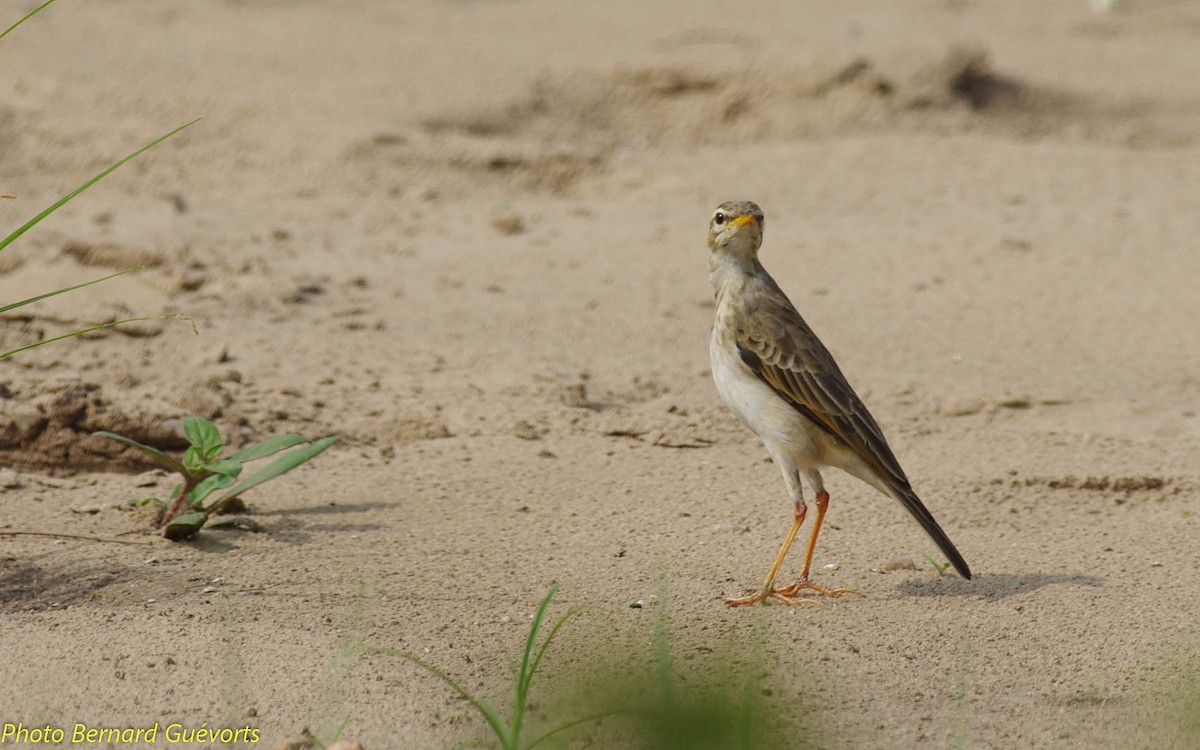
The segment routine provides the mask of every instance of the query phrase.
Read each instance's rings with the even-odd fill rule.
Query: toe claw
[[[731,607],[748,606],[761,603],[765,604],[773,600],[795,607],[804,604],[824,604],[820,599],[801,597],[801,591],[808,589],[822,596],[831,597],[837,597],[847,593],[866,598],[864,594],[854,589],[846,588],[831,589],[805,580],[801,580],[788,586],[762,590],[740,597],[724,599],[725,604]]]
[[[791,607],[798,607],[805,604],[814,604],[824,606],[824,603],[818,600],[806,598],[802,599],[791,596],[784,595],[778,592],[773,592],[771,598],[782,602]]]
[[[796,598],[802,589],[809,589],[823,596],[835,597],[845,594],[851,594],[865,598],[865,595],[856,590],[848,588],[842,588],[832,589],[807,581],[802,580],[786,587],[776,589],[775,593],[781,594],[787,597]]]

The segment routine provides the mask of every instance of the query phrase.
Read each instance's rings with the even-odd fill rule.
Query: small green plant
[[[579,612],[570,610],[555,622],[539,647],[537,641],[548,608],[558,589],[555,585],[542,600],[534,616],[518,671],[512,714],[507,722],[490,702],[469,692],[444,671],[410,653],[393,649],[366,647],[353,647],[344,654],[354,656],[370,653],[400,656],[439,678],[480,713],[485,719],[503,750],[532,750],[556,735],[578,726],[620,713],[625,713],[622,709],[604,710],[568,720],[524,745],[520,742],[531,681],[549,647],[565,623]]]
[[[572,676],[559,676],[554,692],[561,697],[575,693],[574,701],[582,701],[586,708],[573,712],[552,709],[544,720],[551,728],[526,741],[523,737],[531,681],[551,643],[577,610],[571,610],[555,621],[539,645],[538,638],[546,622],[546,613],[557,591],[557,585],[546,594],[535,613],[517,671],[512,712],[507,722],[490,702],[469,692],[445,671],[406,651],[358,645],[340,651],[333,664],[344,665],[347,659],[367,654],[398,656],[435,675],[484,717],[495,738],[490,742],[462,743],[455,747],[499,747],[505,750],[529,750],[569,739],[568,731],[589,726],[599,734],[589,737],[600,746],[636,747],[645,750],[771,750],[785,747],[795,749],[820,746],[808,705],[792,703],[786,715],[770,709],[764,696],[772,693],[763,683],[764,633],[755,636],[753,653],[747,654],[739,647],[730,653],[726,668],[706,668],[685,678],[673,666],[665,613],[659,617],[654,664],[649,668],[628,652],[628,647],[602,638],[592,644],[594,652],[623,654],[616,671],[599,663]],[[597,723],[608,717],[614,720],[599,727]]]
[[[946,570],[950,568],[951,562],[945,562],[940,564],[928,554],[925,554],[924,557],[929,564],[935,568],[939,576],[945,575]]]
[[[183,420],[184,434],[190,444],[179,461],[156,448],[141,443],[131,438],[106,431],[93,432],[93,436],[115,440],[140,451],[162,467],[180,474],[184,481],[173,489],[169,504],[157,498],[148,498],[145,502],[157,502],[168,507],[159,524],[164,536],[173,540],[183,539],[195,534],[216,514],[227,508],[246,491],[303,464],[338,441],[336,436],[313,441],[297,434],[287,434],[259,442],[225,457],[220,456],[226,447],[217,428],[210,420],[190,415]],[[245,463],[277,454],[295,448],[277,458],[262,469],[239,481]],[[205,504],[210,495],[221,490],[226,490],[216,501]]]

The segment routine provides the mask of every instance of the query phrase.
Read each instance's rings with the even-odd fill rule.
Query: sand
[[[328,744],[337,733],[368,748],[446,748],[490,736],[482,717],[443,683],[393,653],[352,654],[357,647],[415,654],[506,710],[532,613],[555,584],[549,618],[582,608],[561,630],[531,689],[530,733],[653,687],[665,642],[681,701],[723,685],[761,708],[756,747],[1194,747],[1200,563],[1200,335],[1200,14],[1188,3],[1130,0],[1105,13],[1086,2],[761,3],[746,11],[725,3],[412,2],[61,1],[0,42],[0,194],[5,233],[119,157],[197,116],[202,121],[120,169],[0,254],[0,300],[9,301],[139,264],[144,270],[0,317],[2,349],[116,317],[183,314],[195,322],[160,318],[0,361],[1,531],[67,532],[150,542],[143,546],[24,536],[0,537],[0,725],[256,729],[231,745],[281,748],[308,729]],[[726,199],[756,200],[767,214],[763,261],[824,340],[877,418],[918,491],[978,574],[971,582],[935,570],[936,549],[898,505],[844,474],[826,476],[833,501],[816,559],[817,581],[866,593],[801,608],[726,609],[720,600],[759,584],[792,517],[783,482],[758,441],[718,400],[708,371],[707,336],[713,310],[704,237],[712,207]],[[235,447],[287,431],[343,440],[311,463],[245,495],[258,531],[206,530],[193,543],[166,543],[129,499],[169,493],[171,478],[89,433],[110,429],[177,451],[184,414],[211,417]],[[566,747],[644,747],[629,726],[608,719],[560,736]],[[35,3],[5,9],[4,26]]]

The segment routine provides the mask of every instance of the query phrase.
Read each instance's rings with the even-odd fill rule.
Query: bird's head
[[[745,258],[751,258],[755,256],[762,242],[764,223],[764,216],[760,207],[755,203],[747,201],[723,202],[713,213],[709,226],[708,244],[713,253],[726,253]]]

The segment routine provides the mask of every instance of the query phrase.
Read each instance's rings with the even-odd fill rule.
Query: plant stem
[[[172,502],[159,524],[159,529],[164,529],[182,512],[183,506],[187,503],[187,499],[200,480],[200,477],[194,477],[190,475],[185,475],[185,480],[178,495]]]

